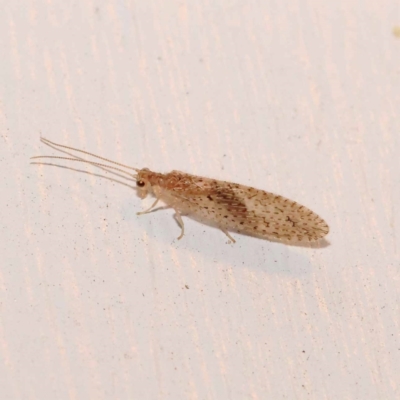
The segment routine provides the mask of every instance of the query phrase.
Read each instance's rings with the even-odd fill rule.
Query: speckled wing
[[[329,228],[325,221],[309,209],[295,202],[284,197],[243,185],[180,173],[181,177],[174,188],[170,192],[176,199],[177,208],[184,213],[194,218],[230,231],[236,231],[255,236],[290,242],[315,241],[323,237],[329,232]],[[178,174],[177,170],[172,173]]]

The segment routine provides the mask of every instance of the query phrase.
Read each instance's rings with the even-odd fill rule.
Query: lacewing
[[[148,194],[152,194],[156,199],[149,209],[137,213],[141,215],[151,212],[160,200],[175,210],[175,216],[181,228],[181,233],[177,239],[182,239],[184,233],[184,224],[182,216],[188,216],[199,221],[216,227],[226,234],[231,241],[235,242],[229,231],[237,232],[262,238],[281,241],[290,244],[317,241],[328,234],[329,228],[326,222],[314,212],[296,202],[281,196],[245,185],[198,176],[174,170],[168,173],[162,173],[154,172],[147,168],[140,169],[128,166],[82,150],[52,142],[41,137],[43,143],[57,149],[66,149],[105,161],[107,164],[100,163],[84,159],[77,156],[69,157],[43,156],[31,157],[35,159],[41,159],[48,158],[82,162],[108,170],[121,172],[134,179],[141,198],[145,198]],[[117,167],[108,164],[118,165]]]

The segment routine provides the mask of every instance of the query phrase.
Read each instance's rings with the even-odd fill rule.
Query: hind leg
[[[220,228],[223,233],[233,242],[231,243],[236,243],[236,240],[230,235],[228,231],[222,228]]]

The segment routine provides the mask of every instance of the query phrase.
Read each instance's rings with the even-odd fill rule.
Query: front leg
[[[153,204],[147,209],[143,211],[139,212],[137,212],[137,215],[141,215],[151,212],[151,210],[155,207],[159,200],[159,198],[157,198]]]
[[[160,199],[162,192],[159,188],[154,188],[153,191],[156,198],[156,199],[152,205],[147,209],[143,211],[137,213],[137,215],[142,215],[151,212],[151,211],[156,205]]]

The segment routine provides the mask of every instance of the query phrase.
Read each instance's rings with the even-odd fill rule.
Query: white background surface
[[[42,1],[2,0],[0,18],[0,153],[2,161],[0,251],[0,399],[399,399],[400,364],[399,255],[400,205],[400,40],[392,32],[400,22],[400,6],[397,0],[362,2],[354,0],[304,1],[161,1]],[[131,165],[166,172],[173,169],[247,184],[290,197],[318,212],[330,225],[329,246],[292,247],[235,234],[236,245],[229,244],[222,232],[186,219],[186,236],[178,242],[179,229],[169,209],[138,217],[134,214],[152,202],[139,200],[134,190],[113,181],[69,169],[29,164],[29,156],[58,154],[39,142],[40,136],[85,149]],[[75,169],[105,174],[91,167],[61,163]]]

